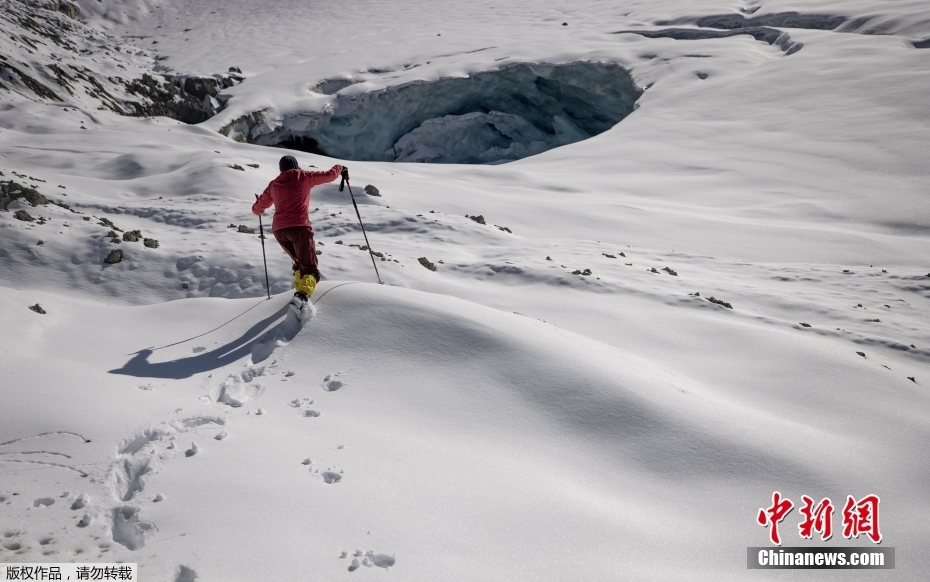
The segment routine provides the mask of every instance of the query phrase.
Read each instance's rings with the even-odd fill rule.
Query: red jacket
[[[275,205],[275,211],[272,227],[272,231],[295,226],[311,226],[308,215],[310,200],[310,191],[313,186],[331,182],[340,177],[343,166],[336,164],[328,171],[309,171],[297,168],[280,173],[278,177],[271,181],[262,194],[252,206],[252,213],[259,215],[271,206]]]

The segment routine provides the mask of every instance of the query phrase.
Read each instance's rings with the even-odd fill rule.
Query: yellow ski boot
[[[312,294],[314,292],[317,281],[313,275],[307,274],[297,280],[295,276],[295,284],[296,292],[305,294],[308,299]]]
[[[312,294],[318,281],[311,275],[300,276],[300,272],[296,270],[295,275],[295,293],[290,302],[290,308],[299,321],[303,321],[309,313],[312,313],[312,307],[309,303],[309,298]]]

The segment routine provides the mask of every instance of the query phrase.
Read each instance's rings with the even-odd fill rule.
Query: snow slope
[[[246,80],[221,92],[222,111],[199,126],[99,110],[100,94],[43,99],[11,76],[0,98],[0,181],[30,187],[60,205],[9,199],[0,226],[0,562],[138,561],[144,580],[334,579],[383,576],[404,580],[745,579],[745,548],[769,543],[754,518],[776,490],[792,499],[880,495],[883,543],[897,549],[896,570],[859,575],[917,581],[930,565],[923,546],[928,532],[930,287],[926,92],[930,13],[922,2],[689,2],[354,3],[350,4],[81,0],[67,61],[103,77],[117,62],[133,74],[211,75],[239,66]],[[384,286],[375,279],[351,202],[334,184],[314,188],[311,208],[325,280],[314,296],[318,314],[300,330],[286,321],[290,266],[272,240],[266,249],[273,297],[266,301],[260,247],[249,205],[272,177],[282,150],[246,143],[263,132],[292,130],[312,116],[389,98],[405,86],[433,84],[521,64],[567,65],[580,61],[623,67],[644,91],[631,115],[594,137],[500,166],[346,161]],[[34,51],[21,38],[33,29],[7,19],[2,56],[57,90],[53,74],[42,76],[55,50]],[[797,509],[781,525],[788,545],[860,545],[835,534],[829,544],[799,539]],[[330,167],[332,158],[294,151],[303,166]],[[423,93],[438,112],[449,93]],[[136,229],[159,246],[122,239]],[[442,129],[410,133],[443,143]],[[388,107],[366,121],[385,125]],[[46,9],[14,1],[16,11]],[[791,579],[823,576],[794,570]],[[122,261],[103,263],[118,248]]]

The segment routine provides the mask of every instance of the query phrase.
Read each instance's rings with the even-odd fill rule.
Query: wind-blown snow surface
[[[210,74],[238,65],[247,80],[226,92],[227,108],[201,126],[119,116],[81,102],[54,103],[0,90],[0,179],[31,187],[67,207],[12,200],[0,220],[0,562],[138,561],[143,580],[351,579],[376,576],[402,580],[745,579],[745,547],[767,545],[767,531],[754,521],[775,490],[792,499],[831,497],[840,514],[846,496],[880,495],[882,544],[897,548],[896,570],[857,576],[919,581],[930,567],[925,541],[930,533],[930,265],[926,96],[930,90],[930,16],[924,2],[693,2],[405,3],[105,2],[81,2],[85,23],[147,49],[176,74]],[[301,330],[285,317],[290,265],[270,239],[267,249],[273,299],[265,301],[261,251],[249,205],[273,175],[282,150],[235,142],[218,131],[260,110],[270,127],[366,94],[525,63],[566,64],[580,60],[624,67],[644,92],[636,110],[604,134],[516,162],[491,166],[350,162],[354,189],[385,286],[377,285],[348,194],[332,184],[315,188],[311,205],[325,279],[314,296],[317,313]],[[785,545],[872,545],[835,534],[829,543],[799,539],[797,509],[781,524]],[[328,168],[334,160],[296,152],[302,164]],[[120,240],[133,229],[160,245]],[[124,251],[121,263],[103,263],[115,248]],[[794,571],[791,578],[820,579],[823,574]],[[17,221],[18,209],[45,220]],[[380,198],[362,193],[365,184],[378,186]]]

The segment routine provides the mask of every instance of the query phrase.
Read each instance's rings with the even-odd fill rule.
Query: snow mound
[[[563,65],[516,64],[497,70],[428,82],[418,81],[368,92],[342,91],[355,84],[350,80],[331,79],[313,85],[310,90],[335,97],[319,111],[299,111],[274,118],[274,112],[253,112],[222,127],[220,132],[239,141],[283,147],[352,160],[457,163],[484,163],[519,159],[603,133],[631,113],[642,92],[625,68],[615,65],[581,61]]]

